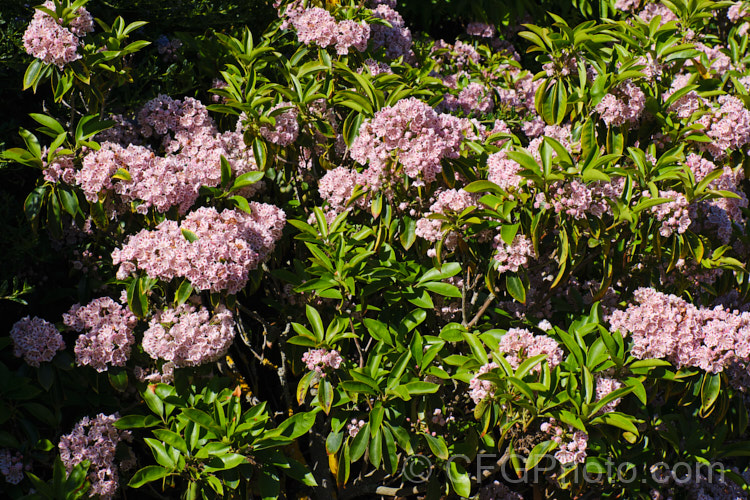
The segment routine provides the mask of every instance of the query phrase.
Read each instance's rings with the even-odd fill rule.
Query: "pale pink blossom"
[[[57,352],[65,348],[65,343],[61,334],[53,324],[41,318],[27,316],[16,322],[11,328],[10,336],[14,349],[14,355],[22,358],[31,366],[39,367],[40,363],[51,361]]]
[[[132,440],[130,431],[120,431],[114,425],[120,414],[106,415],[100,413],[94,418],[85,417],[76,424],[71,433],[61,436],[59,444],[60,457],[69,474],[74,467],[85,460],[89,461],[88,479],[91,483],[90,495],[108,500],[114,498],[119,486],[119,469],[116,462],[116,450],[119,443],[124,440],[128,441]]]
[[[100,372],[106,371],[109,366],[124,366],[130,356],[131,348],[135,341],[133,330],[137,323],[137,319],[127,307],[119,304],[109,297],[100,297],[83,306],[76,304],[63,317],[64,324],[73,330],[79,332],[84,332],[77,339],[74,350],[76,357],[76,361],[79,366],[88,365]]]

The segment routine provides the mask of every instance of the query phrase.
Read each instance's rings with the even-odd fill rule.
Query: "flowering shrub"
[[[490,11],[469,21],[454,41],[418,36],[397,2],[276,2],[276,18],[263,32],[230,28],[194,37],[162,33],[150,47],[139,22],[94,20],[83,1],[52,0],[37,8],[22,41],[31,61],[21,84],[41,99],[29,117],[37,132],[20,129],[20,140],[3,150],[3,160],[34,181],[23,207],[28,229],[66,274],[55,284],[28,272],[38,291],[3,284],[0,300],[28,301],[0,348],[0,480],[14,498],[33,491],[52,497],[145,495],[226,498],[417,496],[427,498],[747,498],[750,444],[747,388],[750,377],[750,234],[746,175],[750,137],[747,53],[750,6],[742,2],[575,2],[578,17],[550,14],[519,25],[493,22]],[[196,64],[206,84],[166,95],[174,87],[143,75],[153,64]],[[695,472],[683,478],[677,463]]]

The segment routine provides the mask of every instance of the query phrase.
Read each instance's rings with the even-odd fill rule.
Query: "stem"
[[[483,315],[494,300],[495,296],[491,292],[479,310],[476,314],[468,324],[466,324],[466,327],[469,328],[473,327],[480,319],[482,315]]]

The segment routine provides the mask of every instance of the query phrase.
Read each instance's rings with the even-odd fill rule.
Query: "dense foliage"
[[[238,1],[217,12],[208,1],[179,4],[192,23],[204,11],[216,17],[166,34],[134,18],[135,11],[117,3],[97,12],[83,0],[50,0],[28,15],[18,33],[28,58],[17,83],[25,91],[18,139],[5,140],[2,173],[27,189],[19,203],[4,202],[8,270],[0,289],[11,323],[0,347],[0,486],[10,497],[113,498],[136,489],[148,497],[231,498],[410,496],[500,498],[747,498],[750,448],[747,387],[750,380],[750,234],[746,173],[750,143],[750,68],[746,67],[750,4],[704,0],[575,2],[542,16],[545,2],[523,9],[523,3],[434,4],[439,16],[420,21],[426,30],[449,22],[459,37],[438,41],[411,29],[394,2],[282,2],[269,17],[247,18]],[[119,7],[125,17],[99,18]],[[142,2],[154,16],[162,4]]]

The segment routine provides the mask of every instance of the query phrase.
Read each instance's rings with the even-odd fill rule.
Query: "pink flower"
[[[718,306],[714,308],[697,307],[674,295],[667,295],[650,288],[639,288],[634,295],[634,302],[624,310],[614,311],[609,318],[610,328],[631,335],[633,343],[631,354],[638,359],[650,359],[659,358],[668,360],[678,368],[687,367],[696,367],[711,373],[717,373],[726,370],[730,371],[730,381],[736,387],[746,387],[750,357],[750,313],[733,311]]]
[[[235,323],[231,312],[221,305],[211,315],[205,307],[197,308],[191,305],[185,304],[176,308],[158,311],[151,320],[143,338],[143,350],[154,359],[161,359],[169,361],[176,367],[195,366],[216,361],[226,354],[234,339],[234,329]]]
[[[470,392],[470,397],[475,404],[477,404],[487,397],[494,395],[494,386],[491,381],[478,378],[483,374],[487,373],[491,370],[500,367],[495,363],[490,361],[490,363],[483,365],[471,380],[469,384]]]
[[[27,316],[13,324],[9,334],[14,346],[14,355],[22,358],[31,366],[39,367],[40,363],[51,361],[57,352],[66,348],[62,336],[55,326],[43,319],[37,317],[31,318]]]
[[[370,29],[372,46],[374,50],[384,47],[386,56],[390,59],[395,59],[402,56],[408,59],[412,57],[413,53],[411,49],[412,43],[412,36],[410,30],[406,27],[403,19],[400,14],[388,5],[380,4],[372,11],[372,15],[377,18],[384,19],[390,23],[391,27],[379,24],[371,24]]]
[[[272,129],[265,125],[261,126],[260,131],[262,136],[270,142],[283,146],[287,146],[293,143],[297,139],[299,131],[299,126],[297,120],[297,110],[291,102],[282,102],[271,108],[271,111],[284,108],[289,108],[274,116],[277,125]]]
[[[131,441],[131,431],[121,431],[115,428],[114,424],[120,416],[116,413],[112,415],[99,414],[94,418],[85,417],[77,423],[70,434],[64,435],[60,438],[59,446],[60,456],[69,474],[76,465],[87,459],[90,463],[88,479],[91,483],[90,495],[106,499],[113,499],[119,486],[119,473],[115,456],[117,445],[124,440]]]
[[[319,349],[312,349],[303,354],[302,360],[310,371],[315,371],[319,373],[323,373],[325,369],[329,368],[334,369],[338,369],[342,362],[342,358],[337,350]]]
[[[528,329],[511,328],[503,336],[499,344],[498,350],[505,355],[505,358],[514,369],[518,367],[523,360],[542,354],[546,354],[546,360],[550,367],[553,368],[560,364],[563,358],[563,352],[555,340],[545,335],[533,335]],[[540,365],[537,365],[532,371],[540,371]]]
[[[251,215],[241,211],[227,209],[219,213],[215,208],[203,207],[187,215],[181,224],[165,219],[153,232],[145,229],[129,237],[123,247],[112,252],[113,264],[120,264],[117,276],[122,280],[138,269],[144,270],[149,276],[167,281],[177,277],[187,278],[196,289],[217,292],[226,291],[233,295],[244,287],[249,277],[249,270],[257,268],[272,252],[286,222],[286,217],[282,210],[272,205],[250,202]],[[192,242],[187,240],[183,231],[189,231],[198,238]]]
[[[455,217],[466,209],[473,206],[477,206],[478,202],[478,195],[462,190],[448,189],[439,192],[437,199],[429,208],[429,212],[425,213],[425,217],[418,219],[416,225],[416,235],[429,241],[436,242],[443,238],[442,221],[437,219],[431,219],[427,216],[434,214],[441,214],[449,217]],[[450,251],[454,250],[457,246],[461,236],[454,231],[450,231],[445,239],[444,246]]]
[[[635,85],[629,80],[627,80],[615,88],[609,93],[595,106],[595,110],[599,113],[602,120],[609,126],[619,126],[627,124],[629,128],[635,126],[640,118],[645,108],[645,95],[642,90]]]
[[[99,297],[83,307],[79,304],[74,305],[69,312],[63,315],[63,321],[65,325],[78,332],[86,331],[78,337],[74,349],[78,366],[88,365],[100,372],[107,371],[108,365],[117,366],[124,366],[130,355],[131,348],[135,341],[133,330],[137,323],[137,319],[128,308],[119,304],[109,297]]]
[[[497,264],[497,269],[500,274],[507,272],[507,271],[516,272],[522,267],[527,267],[529,257],[535,257],[532,241],[522,234],[516,235],[510,245],[506,244],[501,235],[499,234],[494,237],[493,246],[496,251],[493,257]]]
[[[691,223],[689,213],[687,200],[683,194],[671,190],[669,191],[660,191],[659,196],[663,198],[671,198],[674,200],[651,207],[651,211],[655,216],[658,221],[662,222],[659,233],[664,237],[668,237],[675,233],[682,234],[687,230]]]
[[[67,64],[82,57],[77,51],[80,44],[79,38],[94,30],[92,15],[81,6],[76,12],[77,16],[67,27],[63,26],[49,14],[40,10],[36,11],[32,20],[23,35],[24,47],[27,53],[47,64],[54,64],[61,69]],[[55,7],[53,2],[48,0],[42,6],[54,11]]]
[[[493,37],[496,28],[492,25],[480,22],[472,22],[467,25],[466,33],[472,36],[487,38]]]
[[[16,485],[20,483],[24,478],[23,469],[24,471],[23,455],[17,451],[13,454],[10,449],[4,448],[0,450],[0,472],[8,483]]]
[[[353,438],[357,435],[361,428],[365,425],[365,421],[363,420],[352,419],[351,421],[347,426],[347,431],[350,437]]]
[[[363,165],[370,165],[363,173],[369,188],[378,189],[391,178],[391,162],[395,161],[402,165],[405,173],[408,177],[427,183],[434,181],[442,168],[440,163],[443,158],[455,158],[459,155],[458,147],[469,132],[467,123],[449,115],[440,115],[427,104],[413,97],[399,101],[395,105],[385,107],[378,111],[373,118],[365,120],[360,127],[359,134],[351,146],[351,158]]]

